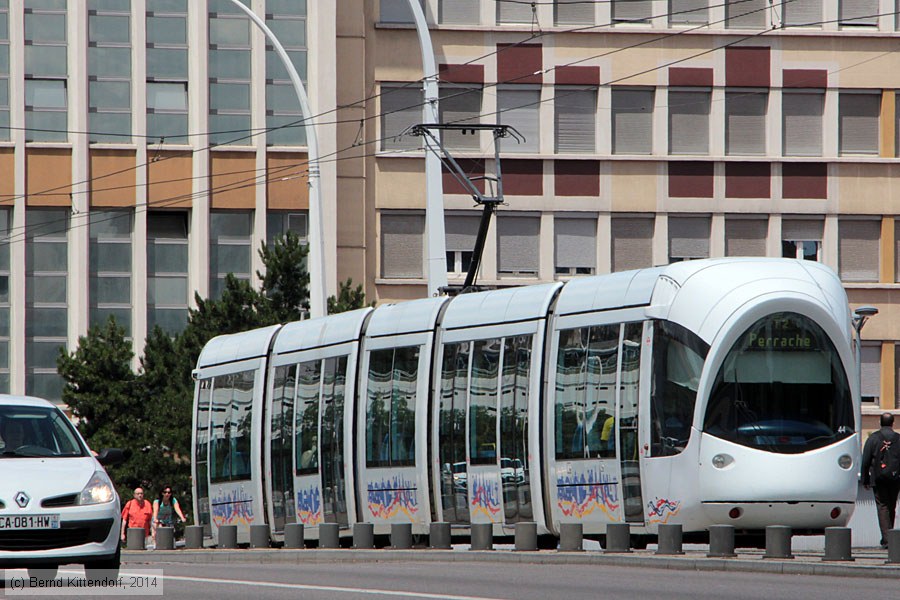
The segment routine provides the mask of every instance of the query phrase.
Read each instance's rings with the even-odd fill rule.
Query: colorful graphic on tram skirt
[[[411,521],[415,520],[415,516],[418,511],[415,483],[401,476],[395,476],[389,479],[378,481],[370,481],[367,486],[368,494],[368,508],[373,517],[381,519],[391,519],[401,513],[405,514]]]
[[[558,477],[557,484],[558,505],[564,516],[582,519],[600,510],[610,521],[618,521],[620,518],[618,513],[619,503],[617,482],[609,474],[600,472],[590,468],[587,472],[572,476]]]
[[[678,514],[680,509],[681,501],[675,501],[667,499],[661,499],[657,497],[654,501],[647,502],[648,516],[649,514],[648,522],[666,524],[670,518]]]
[[[321,493],[318,485],[312,485],[306,488],[298,489],[297,494],[297,517],[299,521],[305,525],[312,526],[322,523],[322,510]]]
[[[478,513],[486,516],[491,522],[495,522],[495,516],[501,511],[500,500],[500,492],[499,483],[494,477],[484,474],[473,474],[471,490],[472,489],[471,511],[473,519]]]
[[[213,522],[218,526],[225,525],[250,525],[254,520],[254,516],[252,503],[253,499],[242,490],[233,490],[229,491],[219,491],[211,501],[211,509]]]

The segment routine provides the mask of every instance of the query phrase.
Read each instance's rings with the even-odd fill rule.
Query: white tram
[[[799,533],[846,525],[854,509],[860,453],[860,422],[847,296],[834,273],[819,263],[784,259],[711,259],[548,284],[412,301],[218,337],[204,347],[196,369],[193,453],[194,511],[214,542],[221,524],[238,524],[239,541],[249,541],[249,525],[269,523],[275,541],[282,539],[285,523],[303,522],[307,539],[317,539],[320,523],[339,523],[348,535],[354,522],[373,522],[377,534],[389,533],[391,523],[412,523],[414,533],[427,533],[430,522],[449,521],[463,535],[471,523],[493,523],[495,536],[509,535],[518,521],[536,521],[541,534],[556,534],[563,522],[581,522],[587,535],[603,535],[609,523],[628,522],[636,534],[654,535],[659,523],[682,523],[685,532],[702,532],[713,524],[731,524],[740,532],[757,532],[772,524],[790,525]]]

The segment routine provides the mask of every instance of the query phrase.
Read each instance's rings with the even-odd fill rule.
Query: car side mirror
[[[108,448],[102,450],[96,457],[99,463],[104,466],[110,466],[119,464],[125,461],[125,454],[121,449],[115,448]]]

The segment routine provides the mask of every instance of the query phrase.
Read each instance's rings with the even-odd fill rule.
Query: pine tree
[[[365,295],[362,284],[359,284],[354,290],[352,278],[348,278],[345,282],[341,282],[339,292],[337,296],[332,296],[328,298],[328,314],[335,314],[349,311],[365,307],[366,305]],[[367,306],[374,306],[374,301]]]

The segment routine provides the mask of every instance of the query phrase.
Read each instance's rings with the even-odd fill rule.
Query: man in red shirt
[[[125,505],[122,512],[122,519],[121,540],[126,541],[126,532],[128,528],[145,528],[145,539],[150,536],[153,511],[151,503],[144,500],[144,491],[140,486],[134,489],[134,498],[128,501]]]

